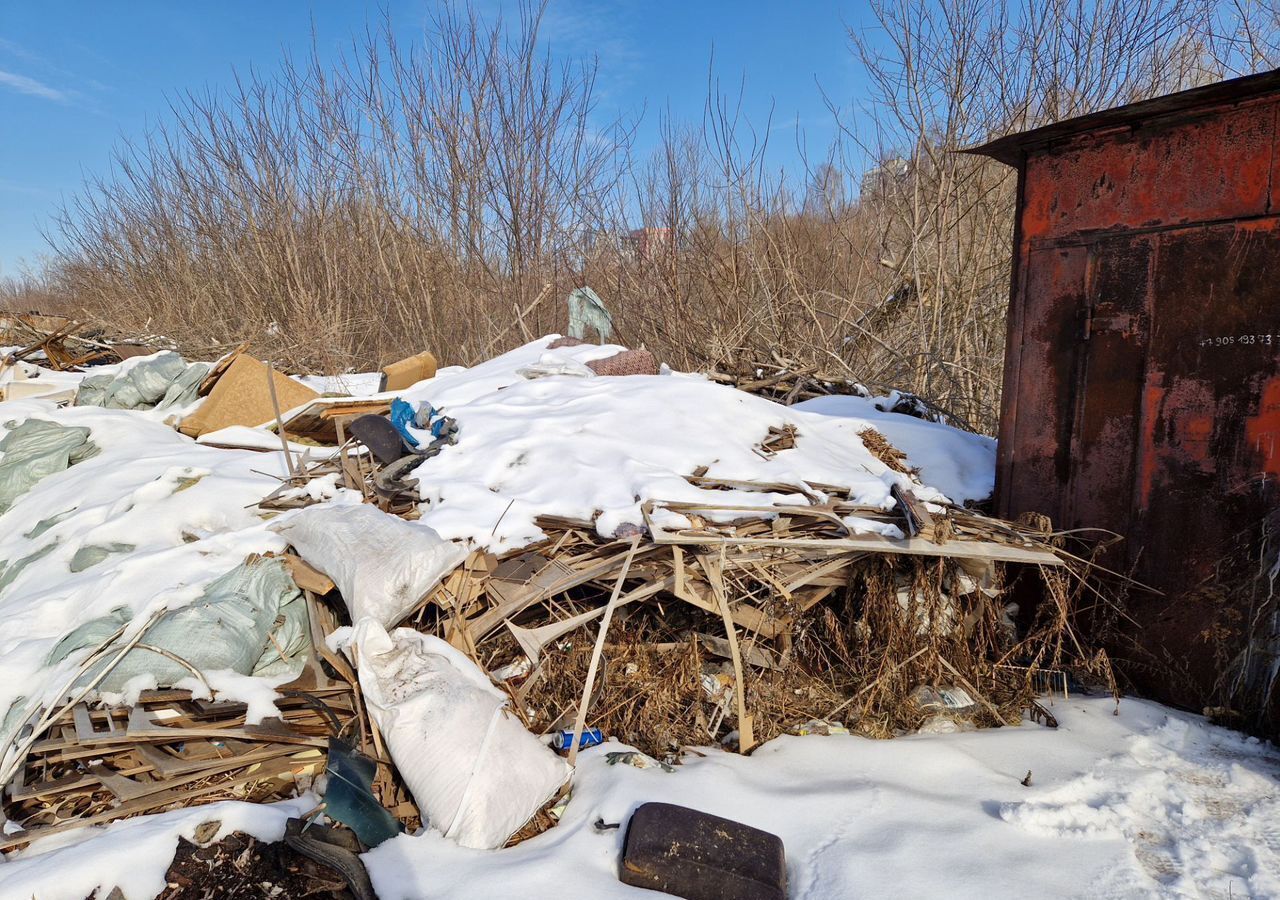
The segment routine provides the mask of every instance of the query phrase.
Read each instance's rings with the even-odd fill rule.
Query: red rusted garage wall
[[[1225,639],[1227,658],[1242,648],[1246,601],[1203,589],[1222,559],[1280,506],[1280,179],[1276,177],[1280,85],[1274,73],[1205,91],[1194,91],[998,141],[979,151],[1019,166],[1019,212],[997,480],[997,510],[1008,517],[1030,510],[1049,514],[1059,528],[1101,527],[1125,535],[1124,547],[1108,559],[1164,595],[1138,594],[1131,601],[1139,643],[1155,658],[1167,658],[1187,671],[1188,679],[1148,678],[1146,687],[1166,699],[1195,708],[1209,701],[1224,670],[1222,623],[1240,627]],[[1131,673],[1143,683],[1141,665]]]

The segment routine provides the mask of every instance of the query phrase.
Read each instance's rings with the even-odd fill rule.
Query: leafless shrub
[[[661,147],[648,159],[634,158],[629,123],[598,124],[594,61],[551,57],[540,37],[542,5],[527,2],[510,21],[487,22],[469,8],[441,4],[420,43],[402,47],[387,27],[367,33],[332,67],[314,57],[286,61],[277,77],[246,76],[229,94],[188,95],[176,102],[168,125],[118,152],[113,171],[89,182],[64,211],[51,236],[57,254],[47,274],[53,292],[125,328],[165,333],[194,351],[250,340],[277,360],[312,369],[364,368],[428,346],[449,362],[469,363],[566,324],[562,298],[574,285],[591,284],[614,308],[620,337],[684,368],[808,366],[836,377],[916,391],[980,430],[994,430],[1000,389],[1014,180],[1000,164],[954,152],[995,135],[1272,64],[1280,41],[1274,0],[1021,0],[875,0],[873,31],[851,33],[851,48],[871,88],[853,115],[840,97],[829,102],[841,125],[839,138],[795,172],[774,172],[766,162],[770,127],[742,118],[739,92],[723,89],[711,71],[702,122],[660,121]]]

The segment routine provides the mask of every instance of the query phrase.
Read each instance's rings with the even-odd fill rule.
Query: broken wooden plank
[[[105,824],[129,816],[152,811],[173,803],[181,803],[187,806],[195,805],[191,801],[204,796],[228,791],[254,781],[263,781],[278,777],[299,768],[299,762],[288,757],[264,762],[253,771],[207,785],[193,786],[140,799],[92,816],[69,819],[55,824],[13,833],[0,838],[0,852],[5,852],[41,838],[83,827]]]
[[[895,483],[891,488],[891,493],[902,512],[908,537],[921,537],[938,543],[934,520],[924,503],[909,489]]]
[[[734,622],[729,606],[721,573],[724,554],[722,546],[719,565],[707,555],[700,557],[700,562],[707,575],[725,626],[735,678],[735,689],[739,737],[739,752],[744,754],[750,751],[754,745],[753,720],[746,707],[744,670]]]
[[[305,591],[310,591],[318,595],[324,595],[335,589],[335,584],[329,577],[312,566],[295,554],[289,553],[282,557],[285,564],[298,588]]]
[[[836,538],[764,538],[695,534],[669,530],[658,525],[652,519],[651,512],[655,507],[671,508],[651,500],[643,507],[646,523],[656,544],[713,547],[771,547],[822,550],[837,552],[855,551],[873,553],[985,560],[1048,566],[1063,565],[1062,560],[1053,552],[1029,546],[1018,546],[990,541],[958,538],[941,545],[919,538],[895,539],[876,534],[852,535]]]

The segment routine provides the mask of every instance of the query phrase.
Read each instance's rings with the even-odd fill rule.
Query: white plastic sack
[[[388,629],[398,623],[433,588],[467,556],[464,546],[444,539],[430,527],[407,522],[367,504],[319,505],[306,508],[272,528],[292,544],[300,557],[333,580],[343,596],[353,624],[368,616]]]
[[[507,698],[466,656],[442,640],[407,628],[389,633],[376,622],[366,618],[356,625],[352,638],[357,654],[359,678],[369,712],[385,739],[389,752],[425,818],[447,837],[468,848],[487,849],[500,847],[550,799],[569,776],[569,767],[507,711]]]

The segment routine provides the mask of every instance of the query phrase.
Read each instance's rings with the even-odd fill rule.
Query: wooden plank
[[[106,812],[79,819],[70,819],[57,824],[15,833],[0,839],[0,852],[4,852],[41,838],[83,827],[105,824],[129,816],[151,811],[172,803],[182,803],[188,806],[197,805],[189,802],[203,796],[223,792],[247,783],[274,778],[293,770],[296,765],[290,758],[264,762],[255,772],[238,775],[234,778],[208,785],[181,789],[127,803]]]
[[[754,607],[744,603],[739,603],[730,608],[734,623],[768,638],[775,638],[786,629],[787,623],[762,613]],[[675,590],[676,584],[673,578],[673,592],[678,598],[712,614],[721,614],[717,603],[702,596],[692,586],[690,580],[686,580],[681,591]]]
[[[318,398],[300,407],[296,407],[285,416],[282,427],[285,433],[291,436],[334,445],[339,444],[338,420],[351,418],[367,414],[385,415],[389,412],[391,400],[384,398]]]
[[[786,588],[787,592],[793,592],[802,587],[819,583],[826,577],[845,568],[862,557],[862,554],[850,554],[836,557],[811,568],[786,582]],[[842,577],[833,584],[847,583],[847,577]]]
[[[530,595],[523,595],[509,604],[495,606],[467,624],[468,631],[473,641],[478,642],[509,617],[516,615],[534,603],[607,575],[622,565],[622,554],[616,554],[599,563],[577,571],[551,583]],[[657,548],[651,547],[637,552],[636,558],[656,552]]]
[[[744,754],[750,751],[755,744],[753,732],[753,718],[747,713],[744,669],[734,622],[730,610],[721,573],[724,551],[722,547],[719,566],[707,556],[700,557],[700,561],[707,574],[725,625],[735,677],[735,689],[739,737],[739,752]]]
[[[149,782],[141,782],[111,771],[100,765],[91,767],[90,772],[100,780],[103,786],[121,801],[127,803],[143,797],[149,797],[164,791],[169,791],[212,776],[223,774],[279,757],[297,754],[299,748],[277,745],[265,750],[212,762],[205,762],[201,767],[173,777]]]
[[[666,530],[654,523],[650,514],[651,502],[643,507],[646,523],[656,544],[713,547],[771,547],[822,550],[834,552],[857,552],[966,559],[974,559],[1048,566],[1063,565],[1062,559],[1050,551],[989,541],[958,538],[941,545],[919,538],[893,539],[878,535],[851,535],[839,538],[761,538],[690,534]]]
[[[903,487],[899,484],[894,484],[891,488],[891,493],[902,510],[908,536],[912,537],[921,536],[927,539],[936,541],[936,532],[933,517],[926,507],[910,489]]]
[[[574,768],[581,742],[580,737],[583,732],[596,676],[604,648],[606,636],[626,578],[638,548],[640,537],[633,538],[606,606],[591,657],[572,733],[572,740],[568,755],[568,767]]]
[[[316,569],[299,557],[290,553],[282,557],[285,564],[298,588],[306,591],[310,591],[318,595],[324,595],[335,589],[335,584],[328,576]]]

